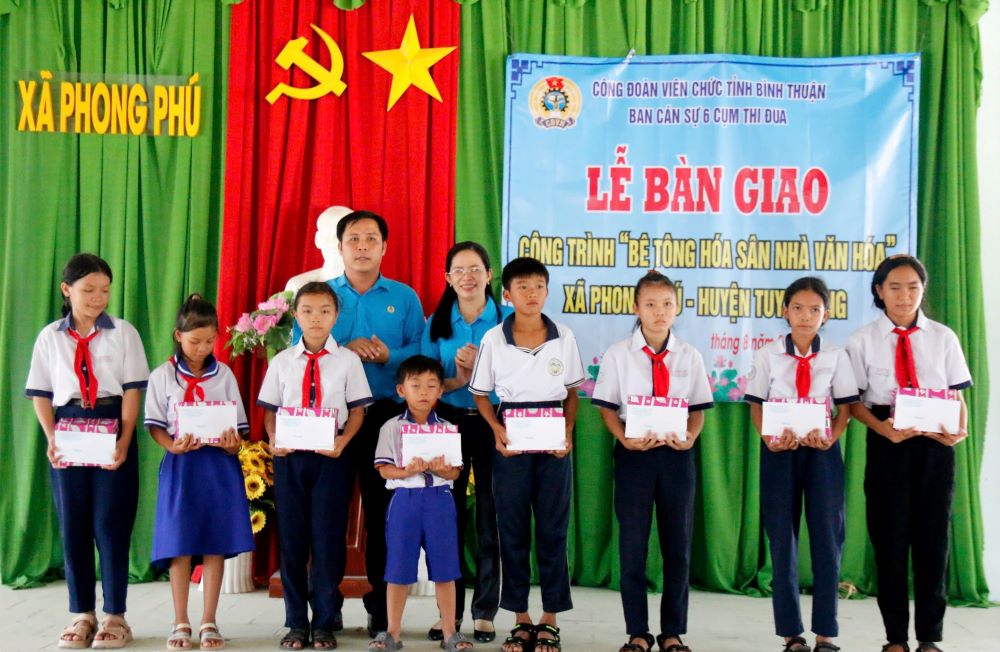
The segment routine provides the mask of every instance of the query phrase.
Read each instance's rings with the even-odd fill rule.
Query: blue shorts
[[[396,488],[386,513],[386,539],[387,549],[385,581],[392,584],[407,585],[416,583],[420,548],[425,548],[429,579],[434,582],[449,582],[461,577],[457,540],[457,516],[450,488],[446,485],[436,487]]]

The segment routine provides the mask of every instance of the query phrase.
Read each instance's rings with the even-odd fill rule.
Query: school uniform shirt
[[[631,337],[613,344],[603,355],[597,380],[592,395],[592,405],[617,410],[620,419],[625,420],[627,409],[627,400],[630,395],[649,396],[653,394],[652,362],[643,350],[647,344],[640,328],[636,328]],[[713,395],[701,354],[691,345],[681,340],[671,331],[664,346],[669,352],[666,356],[665,361],[670,377],[668,397],[687,399],[689,413],[714,407]]]
[[[89,350],[98,385],[97,398],[120,396],[129,389],[144,389],[147,384],[149,369],[142,342],[136,329],[124,320],[103,313],[96,319],[94,328],[101,332],[89,343]],[[28,398],[37,396],[51,399],[54,406],[62,406],[74,399],[81,399],[80,383],[75,368],[76,341],[67,331],[75,326],[70,313],[62,319],[46,326],[39,334],[35,341],[25,393]],[[80,335],[86,338],[92,331]]]
[[[401,425],[408,423],[417,423],[406,409],[403,414],[389,420],[381,427],[375,453],[374,464],[377,467],[381,465],[391,465],[403,468]],[[430,472],[426,472],[405,478],[386,480],[386,489],[391,490],[398,488],[419,488],[443,486],[451,487],[454,483]],[[428,415],[427,424],[452,425],[446,421],[437,417],[436,413],[432,410]]]
[[[847,349],[858,388],[867,407],[892,404],[892,393],[898,386],[895,370],[896,347],[899,336],[892,331],[896,327],[884,312],[879,318],[863,326],[853,333],[848,342]],[[921,309],[918,313],[915,325],[919,329],[909,336],[913,354],[918,384],[922,388],[964,390],[972,385],[971,375],[957,336],[949,327],[927,318]]]
[[[796,377],[799,353],[795,347],[790,334],[785,334],[756,352],[744,398],[746,401],[760,404],[768,400],[797,398]],[[807,355],[817,354],[811,361],[811,378],[809,398],[832,398],[833,403],[839,405],[859,402],[858,390],[846,351],[821,339],[817,334]]]
[[[172,438],[176,438],[177,404],[184,401],[187,383],[182,374],[193,376],[183,360],[177,360],[176,364],[171,360],[159,366],[150,374],[144,409],[144,425],[148,428],[154,426],[164,429]],[[209,356],[205,361],[201,382],[197,385],[204,391],[204,399],[198,398],[196,402],[209,401],[234,401],[236,405],[237,419],[236,429],[242,433],[248,431],[249,426],[244,406],[235,377],[228,366],[217,361],[213,356]]]
[[[373,398],[377,400],[388,398],[398,401],[395,377],[396,370],[402,361],[420,352],[420,342],[425,323],[422,306],[414,290],[403,283],[380,276],[373,286],[363,294],[358,293],[348,282],[346,274],[327,281],[337,294],[340,306],[337,320],[332,331],[333,338],[342,346],[357,338],[370,338],[375,335],[389,348],[389,359],[385,364],[363,361],[363,366]],[[297,343],[302,335],[297,323],[293,327],[292,343]]]
[[[485,333],[481,342],[469,387],[473,394],[486,396],[495,391],[501,403],[528,403],[562,401],[568,394],[567,389],[581,386],[586,378],[574,334],[568,327],[554,322],[543,314],[542,319],[547,330],[546,339],[540,346],[530,349],[515,345],[513,330],[515,314],[511,315]]]
[[[498,307],[494,300],[487,300],[484,310],[470,325],[462,315],[457,300],[452,307],[450,319],[452,327],[452,337],[435,340],[431,340],[431,319],[426,322],[421,342],[421,354],[440,361],[444,369],[446,379],[457,376],[457,366],[454,359],[457,352],[467,344],[479,345],[486,332],[497,325],[500,320],[514,311],[508,306]],[[441,399],[450,405],[461,408],[476,408],[473,397],[467,386],[458,388],[444,394]],[[497,399],[494,393],[491,397],[491,402],[496,403]]]
[[[320,372],[321,402],[313,407],[336,408],[338,428],[342,429],[347,420],[350,409],[371,404],[373,400],[360,358],[353,352],[338,345],[332,337],[328,337],[324,346],[328,354],[318,358]],[[270,362],[258,396],[257,404],[266,409],[275,412],[281,407],[303,407],[303,380],[309,361],[304,343],[300,342],[277,354]]]

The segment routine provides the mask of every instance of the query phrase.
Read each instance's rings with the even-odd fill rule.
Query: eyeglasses
[[[473,266],[468,268],[462,267],[453,267],[450,272],[446,274],[453,279],[458,279],[467,274],[478,276],[486,271],[484,267],[480,266]]]

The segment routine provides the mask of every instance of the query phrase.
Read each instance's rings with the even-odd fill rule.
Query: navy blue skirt
[[[222,555],[228,558],[240,553],[255,550],[242,471],[236,455],[228,455],[219,447],[206,446],[201,449],[178,455],[167,452],[160,465],[152,558],[155,565],[166,568],[172,558],[182,556]]]

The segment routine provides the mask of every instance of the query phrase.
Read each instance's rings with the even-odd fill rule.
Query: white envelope
[[[55,443],[58,453],[61,457],[60,466],[105,466],[113,464],[117,437],[116,432],[97,432],[72,429],[64,429],[60,427],[61,421],[56,424],[55,437]]]
[[[811,431],[815,429],[825,432],[827,425],[827,406],[823,403],[803,403],[768,401],[763,404],[762,435],[770,437],[781,437],[784,430],[788,428],[794,431],[799,439],[803,438]]]
[[[235,429],[237,425],[237,411],[235,401],[217,401],[215,402],[182,402],[177,404],[176,411],[177,420],[176,429],[176,437],[192,434],[195,438],[207,443],[214,443],[220,441],[222,433],[230,428]]]
[[[337,432],[336,408],[284,408],[279,408],[276,416],[275,447],[292,450],[327,451],[334,449]]]
[[[941,423],[951,433],[958,433],[960,426],[961,402],[957,400],[915,396],[900,393],[896,399],[893,426],[896,430],[905,430],[909,428],[915,428],[920,431],[925,432],[941,433]]]
[[[461,436],[456,427],[451,426],[446,430],[435,432],[421,432],[418,427],[412,432],[406,432],[405,427],[401,429],[402,451],[402,466],[406,467],[414,458],[418,457],[428,462],[437,457],[443,455],[447,464],[451,466],[462,466],[462,459]]]
[[[566,446],[566,440],[565,417],[506,417],[505,424],[508,440],[507,450],[524,452],[535,451],[564,450]]]
[[[653,397],[634,397],[630,396],[626,408],[625,434],[626,438],[643,439],[651,431],[660,439],[666,439],[666,433],[675,433],[678,440],[683,442],[687,441],[687,431],[688,409],[685,401],[670,401],[680,404],[674,406],[658,405],[653,401],[645,400]]]

